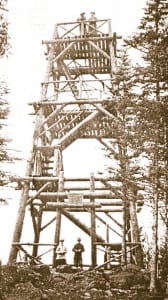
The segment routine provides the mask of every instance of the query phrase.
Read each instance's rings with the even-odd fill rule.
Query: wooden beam
[[[51,208],[52,208],[52,207],[56,209],[57,208],[97,208],[102,206],[98,203],[87,203],[77,204],[73,204],[62,202],[62,203],[57,202],[55,203],[46,203],[46,209]]]
[[[92,41],[107,40],[107,41],[111,40],[111,41],[113,40],[113,36],[106,36],[102,37],[104,36],[97,37],[89,36],[91,37],[87,36],[89,37],[81,37],[69,38],[69,40],[65,38],[59,38],[51,40],[42,40],[42,44],[52,45],[65,42],[85,42]]]
[[[94,112],[89,115],[83,120],[79,123],[62,137],[62,138],[59,139],[57,143],[57,147],[61,147],[63,148],[65,144],[65,142],[69,141],[68,142],[68,145],[71,140],[72,139],[76,136],[77,132],[78,132],[83,128],[85,127],[87,123],[94,119],[99,113],[100,112],[96,111]]]
[[[54,56],[54,61],[57,61],[63,57],[66,53],[74,44],[74,42],[71,42],[68,46],[55,57]]]
[[[73,215],[65,209],[62,210],[63,215],[69,219],[71,221],[82,230],[87,234],[90,236],[90,228],[88,227],[79,220],[81,219],[78,219]],[[97,241],[102,242],[104,242],[104,239],[101,237],[97,235],[96,234]]]
[[[95,197],[93,198],[99,199],[97,198],[104,199],[109,199],[114,198],[114,196],[113,192],[109,191],[94,191],[96,192],[88,191],[84,191],[83,193],[83,197],[86,198]],[[47,202],[54,202],[59,198],[68,198],[68,193],[64,192],[41,192],[40,197],[40,199],[45,200],[47,200]],[[114,189],[114,193],[115,191],[117,189]]]
[[[63,110],[63,109],[66,105],[67,104],[63,104],[59,107],[58,107],[47,116],[42,123],[42,126],[47,123],[50,119],[55,117],[55,116],[59,114],[59,112]],[[58,104],[56,103],[55,103],[56,105]],[[45,102],[40,102],[43,103]]]
[[[13,176],[9,179],[11,179],[11,181],[30,181],[34,180],[41,181],[58,181],[58,176],[25,176],[21,177]],[[120,184],[121,177],[116,176],[111,177],[101,176],[97,177],[99,176],[95,177],[95,181],[99,181],[103,183],[104,185],[106,182],[110,182],[110,188],[116,188],[116,184],[115,187],[112,183],[116,182],[117,180]],[[90,178],[88,177],[64,177],[64,181],[71,182],[89,182]],[[49,151],[50,149],[53,150],[53,155],[54,153],[54,149],[58,148],[55,146],[39,146],[35,148],[38,149],[42,151],[44,150]],[[109,189],[108,187],[107,189]]]
[[[72,186],[66,185],[68,186],[65,186],[64,190],[68,192],[71,191],[82,191],[89,190],[88,186]],[[96,190],[107,190],[107,188],[102,186],[103,187],[96,187]]]
[[[123,209],[122,211],[122,208],[113,208],[115,209],[111,208],[96,208],[96,212],[100,212],[104,213],[105,212],[118,213],[122,213]],[[87,209],[86,208],[66,208],[66,211],[69,212],[89,212],[85,210]],[[50,212],[55,212],[55,208],[53,207],[49,207],[49,206],[48,204],[48,209],[46,208],[43,209],[43,211],[48,211],[46,212],[52,211]],[[137,209],[137,212],[141,211],[139,210],[141,209]]]
[[[110,145],[102,139],[101,138],[97,138],[98,141],[110,151],[111,151],[112,154],[116,156],[114,157],[117,157],[118,153],[113,149],[111,145]]]
[[[102,100],[90,99],[82,99],[84,98],[77,100],[60,101],[54,100],[56,101],[51,100],[50,102],[47,98],[45,102],[40,101],[38,102],[30,102],[27,104],[32,105],[37,105],[41,106],[52,105],[63,105],[65,107],[66,105],[83,104],[103,104],[110,103],[115,100],[113,99],[106,99]],[[60,110],[60,109],[56,111],[52,112],[48,117],[49,118],[54,117]],[[45,119],[44,122],[47,122],[48,120],[49,119]]]
[[[113,120],[115,120],[118,124],[119,120],[115,115],[111,113],[102,106],[103,105],[97,104],[99,105],[94,104],[94,105],[97,109],[99,111]]]
[[[67,26],[75,24],[80,24],[80,22],[79,21],[75,21],[73,22],[63,22],[57,23],[57,25],[58,27],[64,25],[69,25]],[[109,19],[100,19],[95,22],[99,23],[104,22],[108,22]]]
[[[81,82],[84,83],[91,82],[95,82],[95,81],[97,82],[102,81],[102,82],[106,81],[111,82],[111,79],[109,78],[105,78],[102,80],[99,78],[95,76],[95,74],[92,75],[97,79],[90,79],[82,80],[81,78]],[[41,83],[42,85],[45,84],[62,83],[67,83],[67,80],[52,80],[44,82]],[[79,83],[79,80],[75,79],[71,79],[71,82],[75,82]],[[45,100],[47,100],[46,98]]]
[[[121,228],[122,228],[122,224],[117,221],[116,219],[111,216],[112,215],[107,212],[106,215],[117,225]]]
[[[35,245],[44,246],[54,246],[57,244],[51,243],[38,243],[32,242],[34,243],[26,242],[28,243],[24,242],[13,242],[12,245],[15,246],[21,246],[19,245],[23,246],[21,245],[26,246],[31,246]]]
[[[105,221],[100,217],[101,216],[96,215],[96,218],[102,223],[106,226],[112,231],[116,234],[121,237],[121,234],[119,233],[114,229]]]
[[[36,199],[40,194],[44,189],[45,191],[45,188],[49,186],[51,182],[48,182],[46,183],[38,190],[34,196],[28,199],[26,205],[28,205],[32,203],[34,199]]]
[[[101,180],[101,181],[107,188],[108,189],[112,190],[111,189],[111,187],[113,191],[114,191],[110,182],[109,181]],[[120,191],[118,187],[118,191],[117,188],[114,193],[115,193],[116,198],[123,199],[123,195]]]
[[[56,220],[56,216],[53,218],[47,223],[42,227],[39,229],[42,231],[46,228]]]

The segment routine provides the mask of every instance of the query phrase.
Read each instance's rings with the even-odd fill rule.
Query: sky
[[[27,103],[40,100],[41,87],[40,83],[44,80],[46,66],[46,62],[44,53],[45,49],[41,42],[44,39],[50,39],[52,35],[54,24],[58,22],[67,22],[76,21],[81,12],[85,12],[88,17],[91,11],[95,11],[97,18],[102,19],[106,19],[110,18],[112,23],[112,30],[125,37],[135,32],[143,13],[142,8],[145,6],[146,0],[62,0],[8,0],[8,4],[9,12],[6,14],[10,24],[11,50],[11,54],[8,59],[4,61],[0,61],[0,71],[7,79],[10,89],[9,102],[10,100],[11,112],[9,118],[10,130],[9,135],[13,140],[10,147],[22,152],[19,155],[25,159],[24,161],[15,163],[15,171],[19,176],[24,175],[25,171],[26,160],[28,158],[32,140],[34,121],[32,116],[29,114],[33,112]],[[65,150],[65,161],[68,162],[67,175],[70,175],[72,169],[75,169],[77,175],[82,174],[88,177],[92,171],[103,168],[104,162],[102,154],[98,149],[98,145],[89,143],[82,144],[74,143],[70,149],[71,153],[71,159],[69,152]],[[1,211],[1,228],[7,226],[6,211],[13,221],[9,224],[10,232],[14,225],[14,221],[16,214],[16,210],[18,203],[18,194],[17,197],[17,206],[4,207]],[[6,236],[2,230],[1,237],[1,251],[5,253],[5,258],[7,258],[7,248],[9,245],[9,240],[10,234]]]

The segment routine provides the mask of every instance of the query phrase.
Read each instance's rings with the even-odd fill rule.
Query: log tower
[[[81,24],[80,22],[60,23],[55,25],[52,40],[45,40],[47,66],[44,81],[42,85],[41,97],[40,101],[31,103],[35,112],[35,124],[32,149],[27,165],[25,177],[18,179],[22,186],[21,199],[9,257],[9,263],[16,261],[20,250],[35,261],[39,261],[38,249],[42,246],[47,246],[47,253],[52,247],[51,264],[54,265],[55,257],[55,249],[58,244],[60,237],[62,214],[90,236],[91,254],[91,263],[93,267],[97,264],[96,257],[97,245],[106,248],[109,242],[109,235],[103,236],[98,235],[96,231],[96,220],[98,219],[108,230],[112,230],[121,237],[123,257],[127,250],[127,243],[130,243],[127,225],[126,221],[122,224],[116,219],[115,212],[121,212],[125,215],[120,183],[114,185],[114,179],[101,176],[96,178],[92,173],[87,178],[83,177],[77,178],[64,176],[64,162],[63,153],[65,149],[77,139],[97,139],[101,144],[106,145],[106,139],[112,139],[111,128],[116,119],[115,115],[107,109],[108,103],[113,101],[111,92],[113,88],[112,81],[116,63],[116,34],[112,32],[110,19],[96,21],[96,28],[90,25],[87,21]],[[23,241],[22,231],[27,213],[31,215],[33,236],[33,241]],[[54,222],[53,243],[41,243],[41,233]],[[83,223],[73,212],[77,213],[86,212],[90,217],[90,227]],[[43,217],[45,212],[53,217],[44,225]],[[111,223],[117,225],[120,230],[115,230]],[[29,245],[31,253],[24,249]],[[108,218],[108,222],[103,218],[104,214]]]

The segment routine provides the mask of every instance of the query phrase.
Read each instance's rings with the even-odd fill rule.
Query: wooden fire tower
[[[115,212],[124,212],[120,183],[114,185],[114,179],[103,177],[94,177],[94,174],[89,174],[88,178],[83,177],[77,178],[71,177],[67,179],[64,175],[64,162],[63,153],[65,149],[77,139],[96,139],[106,146],[106,139],[112,139],[111,126],[117,121],[115,115],[107,109],[108,103],[113,100],[111,92],[113,88],[112,83],[113,73],[116,63],[116,34],[112,32],[110,19],[96,21],[96,27],[86,22],[59,23],[55,25],[52,40],[42,41],[46,48],[46,54],[47,68],[42,88],[40,101],[32,103],[35,113],[35,124],[32,150],[27,165],[25,177],[18,179],[22,185],[21,199],[9,257],[9,263],[17,261],[19,250],[35,261],[39,261],[38,251],[40,246],[46,246],[53,249],[50,263],[54,265],[55,255],[55,249],[60,239],[61,219],[63,215],[90,236],[91,254],[91,262],[93,267],[97,264],[96,257],[97,245],[105,248],[108,244],[108,237],[98,235],[96,231],[96,223],[97,219],[110,230],[116,231],[112,227],[111,222],[119,227],[122,247],[122,251],[126,252],[126,242],[130,242],[127,229],[123,230],[123,225],[115,218]],[[33,241],[25,241],[26,237],[21,235],[27,213],[31,215],[33,234]],[[53,243],[44,245],[40,241],[41,234],[51,223],[56,225],[53,235]],[[90,215],[90,227],[84,223],[72,213],[85,212]],[[49,222],[44,225],[43,218],[44,211],[52,216]],[[30,245],[31,253],[24,249],[26,245]],[[108,223],[104,219],[104,214],[108,219]]]

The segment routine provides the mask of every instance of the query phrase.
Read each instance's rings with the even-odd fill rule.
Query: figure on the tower
[[[97,35],[97,20],[98,20],[95,14],[95,12],[94,12],[89,13],[91,14],[90,18],[88,20],[89,24],[88,33],[90,36],[94,36]]]
[[[80,35],[83,36],[87,33],[86,30],[86,22],[85,24],[86,20],[86,17],[84,11],[82,14],[81,12],[79,19],[78,17],[77,22],[80,22]]]

